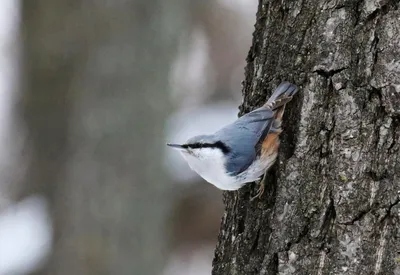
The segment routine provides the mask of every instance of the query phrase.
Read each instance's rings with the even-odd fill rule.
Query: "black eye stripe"
[[[214,143],[199,143],[185,144],[181,146],[184,148],[190,148],[194,149],[201,148],[217,148],[221,150],[225,154],[230,152],[231,150],[227,145],[220,141],[218,141]]]

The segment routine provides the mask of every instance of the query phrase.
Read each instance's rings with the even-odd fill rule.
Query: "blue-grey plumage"
[[[188,140],[185,144],[179,145],[168,144],[171,146],[179,149],[191,168],[206,180],[222,190],[234,190],[238,189],[246,183],[258,180],[272,165],[275,162],[279,145],[279,135],[281,131],[281,122],[285,106],[292,98],[297,91],[296,86],[288,82],[284,82],[279,85],[266,103],[261,107],[240,117],[234,122],[228,125],[211,135],[204,135],[196,136]]]
[[[247,169],[255,159],[260,150],[256,147],[263,141],[273,125],[276,124],[274,117],[278,107],[284,108],[285,105],[279,105],[280,101],[289,102],[297,90],[296,86],[287,82],[285,82],[279,85],[265,105],[251,112],[246,114],[238,119],[233,123],[224,127],[213,135],[233,149],[227,156],[228,160],[226,165],[227,172],[233,175],[237,175]]]

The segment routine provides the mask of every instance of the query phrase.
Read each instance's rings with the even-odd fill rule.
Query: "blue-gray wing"
[[[214,134],[232,150],[227,154],[228,159],[226,166],[227,171],[232,175],[236,175],[239,174],[247,169],[255,159],[260,150],[261,146],[271,127],[274,113],[269,108],[261,107],[241,117],[233,123],[228,125]]]

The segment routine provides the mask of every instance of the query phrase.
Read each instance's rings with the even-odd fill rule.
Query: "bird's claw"
[[[265,177],[259,182],[260,186],[257,191],[257,194],[249,200],[251,201],[255,200],[257,198],[261,198],[261,197],[264,192],[265,188],[264,179]]]

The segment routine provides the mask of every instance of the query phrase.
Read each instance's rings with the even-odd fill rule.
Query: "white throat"
[[[219,149],[215,148],[202,148],[200,149],[195,149],[190,153],[183,151],[181,152],[185,160],[187,161],[190,168],[200,175],[204,179],[218,188],[222,190],[237,190],[244,184],[237,181],[236,177],[229,176],[226,171],[225,164],[225,158],[223,154]]]

